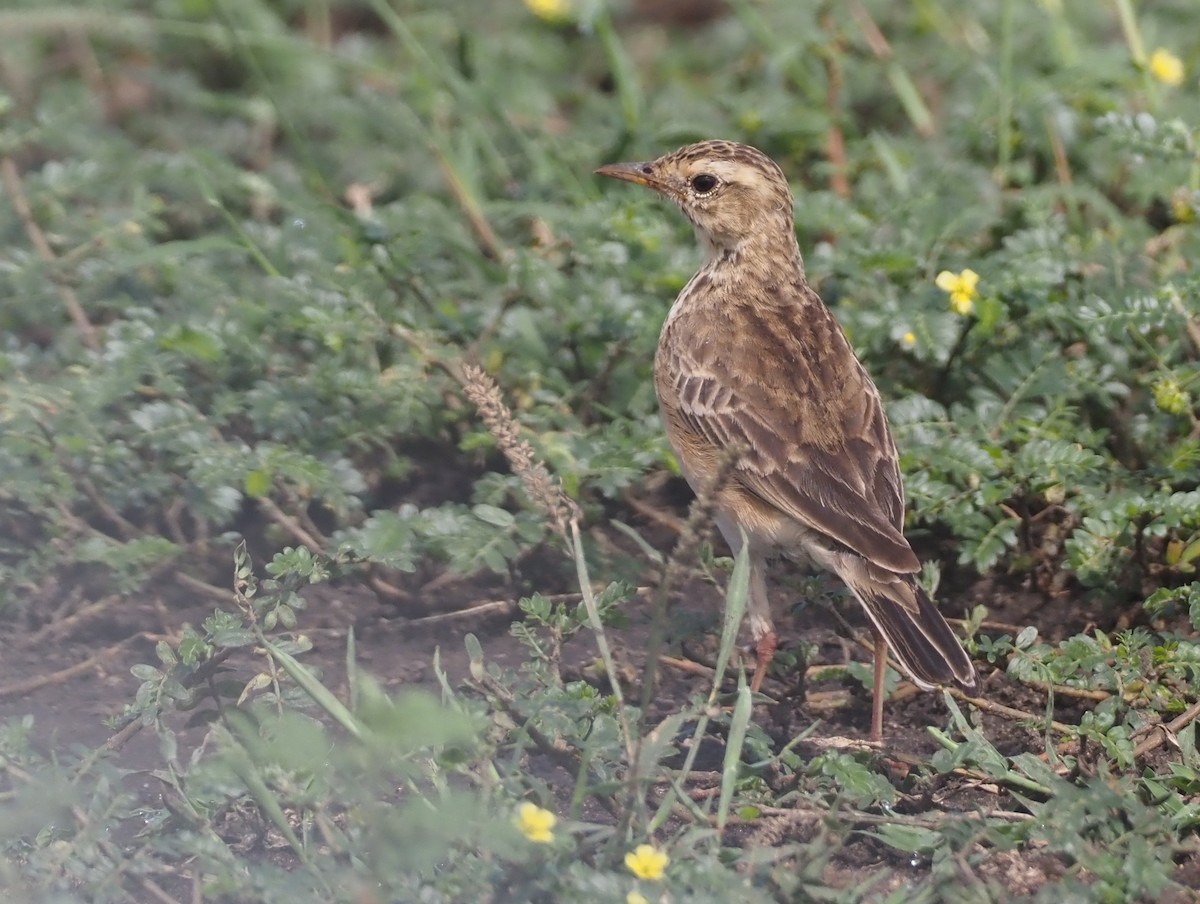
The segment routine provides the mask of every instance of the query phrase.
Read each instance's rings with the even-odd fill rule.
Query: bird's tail
[[[979,688],[979,676],[956,635],[912,574],[896,574],[860,559],[855,567],[841,570],[841,575],[864,607],[873,625],[886,641],[901,668],[921,688],[930,689],[937,685],[956,686],[968,694],[977,695]]]

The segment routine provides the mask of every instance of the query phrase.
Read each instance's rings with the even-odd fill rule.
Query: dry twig
[[[499,239],[467,185],[439,146],[433,145],[431,149],[441,172],[456,201],[466,217],[475,235],[482,254],[495,261],[502,261],[510,257],[510,252]]]
[[[259,506],[270,519],[283,528],[296,540],[313,552],[321,552],[324,548],[324,543],[303,527],[298,520],[283,511],[268,496],[263,496],[258,499]]]
[[[101,650],[84,660],[66,668],[50,673],[40,674],[6,685],[0,686],[0,699],[22,697],[48,686],[62,684],[95,667],[120,652],[136,640],[143,639],[155,641],[162,639],[161,635],[140,632],[124,639]]]
[[[1156,725],[1150,728],[1151,735],[1137,745],[1133,755],[1135,760],[1143,757],[1159,747],[1169,739],[1174,746],[1179,747],[1176,735],[1190,723],[1200,717],[1200,700],[1188,708],[1184,713],[1165,725]]]
[[[1005,705],[984,698],[970,696],[957,689],[947,689],[955,699],[966,702],[984,711],[1015,721],[1027,721],[1042,725],[1047,724],[1044,716]],[[1074,727],[1052,719],[1048,723],[1051,728],[1062,734],[1070,734],[1076,731]]]
[[[57,268],[58,259],[40,227],[34,218],[15,163],[10,156],[1,156],[0,161],[0,176],[5,186],[6,191],[31,243],[39,256],[48,266],[50,277],[57,287],[62,301],[84,344],[88,349],[95,350],[99,348],[98,336],[75,292]]]

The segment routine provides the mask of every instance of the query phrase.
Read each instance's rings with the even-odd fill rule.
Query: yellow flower
[[[1178,416],[1183,415],[1191,409],[1191,396],[1175,378],[1162,378],[1153,385],[1152,391],[1156,406],[1166,413]]]
[[[515,821],[518,828],[530,841],[537,843],[549,843],[553,841],[553,835],[552,830],[558,820],[555,814],[530,802],[524,802],[518,808]]]
[[[1176,56],[1164,48],[1159,48],[1154,51],[1149,60],[1148,67],[1150,74],[1158,81],[1171,87],[1177,87],[1183,82],[1185,73],[1182,61]]]
[[[916,344],[916,338],[915,333],[910,330],[904,333],[900,340],[901,347],[906,350],[910,350],[914,348]]]
[[[570,21],[572,12],[570,0],[524,0],[526,7],[537,17],[547,22],[554,23],[561,23]]]
[[[978,293],[979,274],[970,269],[965,269],[957,274],[950,271],[941,271],[936,278],[936,286],[950,295],[950,304],[953,311],[961,316],[969,315],[973,310],[973,301]]]
[[[626,900],[626,904],[648,904],[648,900],[638,891],[632,891],[627,894]]]
[[[1172,217],[1176,223],[1193,223],[1196,219],[1197,209],[1200,198],[1200,192],[1194,193],[1182,187],[1173,191],[1170,202]]]
[[[659,851],[649,844],[641,844],[632,852],[626,853],[625,862],[628,869],[638,878],[648,880],[657,880],[662,878],[669,861],[669,857],[665,852]]]

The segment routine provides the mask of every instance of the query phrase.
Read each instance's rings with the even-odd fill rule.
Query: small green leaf
[[[470,672],[473,678],[478,681],[484,679],[484,658],[482,648],[478,639],[473,633],[468,632],[464,637],[464,644],[468,655]]]
[[[155,681],[161,678],[163,673],[159,669],[147,664],[136,664],[129,669],[135,677],[142,681]]]
[[[270,493],[273,481],[271,474],[264,470],[257,469],[247,473],[244,479],[243,490],[246,495],[251,498],[263,498]]]
[[[923,827],[897,824],[883,824],[874,831],[865,833],[875,837],[892,848],[907,853],[930,853],[945,841],[941,833]]]
[[[213,633],[212,642],[219,647],[240,647],[249,645],[255,642],[256,638],[251,630],[238,626],[227,627],[223,626]]]
[[[175,666],[178,662],[175,652],[167,642],[159,640],[156,644],[156,654],[163,665],[169,668]]]
[[[478,504],[472,507],[473,514],[478,518],[488,524],[504,529],[512,527],[515,522],[515,516],[510,512],[495,506],[483,504]]]

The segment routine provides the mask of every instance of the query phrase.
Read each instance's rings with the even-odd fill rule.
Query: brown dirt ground
[[[470,630],[480,638],[487,660],[515,668],[524,656],[508,631],[516,606],[505,603],[533,591],[571,590],[570,572],[550,559],[528,562],[516,577],[488,576],[456,581],[430,574],[392,577],[414,601],[419,618],[383,601],[362,582],[346,580],[310,589],[299,626],[316,644],[304,661],[320,667],[328,686],[345,695],[344,653],[348,629],[354,626],[360,665],[392,688],[434,685],[432,663],[435,649],[453,681],[468,674],[462,636]],[[32,713],[35,742],[45,750],[100,746],[114,734],[104,720],[118,716],[138,685],[128,669],[137,662],[155,663],[155,637],[174,637],[184,623],[198,624],[214,610],[215,602],[165,580],[163,595],[122,600],[89,617],[34,626],[3,638],[0,659],[0,722]],[[870,696],[853,682],[817,684],[801,692],[794,674],[770,679],[764,689],[780,702],[757,707],[754,719],[780,746],[817,722],[806,751],[815,755],[830,738],[865,739],[869,722]],[[1093,624],[1095,613],[1082,594],[1051,599],[1028,590],[967,579],[949,569],[940,594],[945,613],[962,613],[976,601],[987,604],[991,626],[1037,624],[1044,638],[1058,640]],[[778,565],[772,592],[784,651],[803,640],[819,650],[811,665],[870,659],[850,641],[827,606],[783,606],[806,579],[799,570]],[[941,697],[903,685],[886,707],[885,746],[892,779],[905,790],[903,761],[926,761],[938,749],[925,727],[947,721]],[[711,657],[712,639],[719,625],[720,591],[696,578],[678,592],[667,653],[702,661]],[[878,889],[880,898],[919,879],[927,865],[864,837],[849,844],[827,869],[828,884],[846,887],[885,867],[891,879]],[[977,871],[1018,895],[1030,895],[1065,869],[1063,862],[1036,852],[998,851]],[[644,660],[641,644],[652,616],[645,594],[625,606],[628,625],[612,632],[616,656],[636,683]],[[663,667],[652,720],[669,714],[690,697],[707,689],[706,677],[673,667]],[[979,712],[982,729],[1002,753],[1041,752],[1041,735],[1008,718]],[[1044,711],[1045,696],[982,664],[985,698],[1033,713]],[[973,783],[949,780],[936,788],[939,808],[997,809],[1000,799]],[[799,841],[815,830],[816,819],[777,820],[756,840],[751,830],[734,830],[730,841]],[[586,632],[564,650],[566,672],[596,681],[594,645]],[[158,763],[157,739],[145,731],[120,748],[122,766],[147,769]],[[623,555],[625,571],[652,580],[628,542],[613,533],[592,534],[614,563]],[[659,548],[670,548],[670,532],[620,512]],[[1200,857],[1178,865],[1177,880],[1200,885]],[[1078,722],[1085,704],[1063,699],[1056,713],[1060,720]],[[720,770],[720,738],[713,738],[713,749],[701,757],[697,770]],[[159,792],[148,774],[139,790],[152,803]],[[229,575],[228,558],[207,579],[218,582]],[[856,607],[842,607],[847,619],[861,626]],[[552,782],[555,766],[533,764]],[[919,813],[923,802],[913,797],[903,804]],[[248,657],[239,661],[246,679],[253,667]],[[189,744],[189,732],[181,731],[181,746]],[[938,550],[918,549],[927,559]]]

